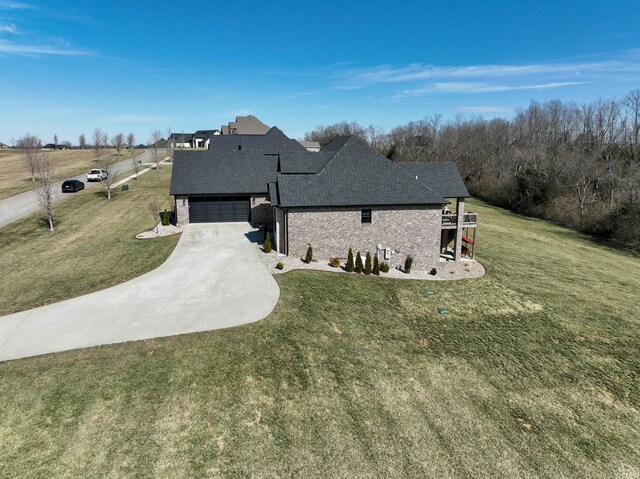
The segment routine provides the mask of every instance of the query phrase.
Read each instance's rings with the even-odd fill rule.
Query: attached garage
[[[249,196],[191,196],[189,199],[189,219],[191,223],[218,222],[248,222],[250,219],[250,201]]]

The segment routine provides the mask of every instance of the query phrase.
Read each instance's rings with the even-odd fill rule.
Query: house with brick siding
[[[175,197],[177,223],[244,221],[270,228],[277,252],[302,258],[311,244],[316,258],[346,257],[348,249],[375,254],[392,266],[402,265],[408,255],[414,257],[414,269],[430,270],[444,258],[451,260],[472,259],[476,220],[474,213],[464,213],[464,200],[470,196],[454,163],[410,163],[392,162],[357,137],[339,137],[318,151],[309,151],[296,141],[288,138],[280,130],[272,129],[265,135],[242,139],[242,135],[219,136],[211,140],[208,151],[175,151],[170,193]]]

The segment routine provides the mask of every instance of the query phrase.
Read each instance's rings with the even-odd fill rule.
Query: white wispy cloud
[[[57,56],[90,56],[95,54],[95,52],[70,48],[58,45],[32,44],[20,43],[4,40],[0,40],[0,55],[2,53],[15,55],[28,56],[50,55]]]
[[[342,79],[349,84],[369,85],[383,83],[395,83],[412,82],[445,78],[509,78],[520,77],[569,75],[578,76],[586,74],[603,73],[614,71],[640,72],[640,63],[617,60],[590,62],[548,63],[521,65],[501,65],[497,64],[462,66],[441,66],[427,65],[418,63],[396,68],[387,66],[381,66],[365,69],[347,71],[342,75]]]
[[[143,114],[132,113],[128,114],[107,115],[100,120],[106,123],[146,123],[165,122],[170,120],[169,116],[157,115],[151,115]]]
[[[514,111],[513,107],[501,106],[484,105],[482,106],[462,106],[454,107],[453,110],[457,112],[468,113],[511,113]]]
[[[572,86],[584,84],[587,82],[570,81],[565,82],[555,82],[531,84],[514,84],[510,85],[504,84],[491,84],[479,82],[444,82],[436,83],[419,88],[405,90],[396,95],[397,98],[428,95],[428,94],[445,93],[467,94],[480,93],[487,93],[511,91],[524,90],[536,90]]]
[[[16,24],[1,25],[0,23],[0,33],[19,34],[21,34],[20,33],[15,25]]]
[[[21,2],[16,2],[0,0],[0,9],[11,10],[25,10],[36,9],[33,5]]]

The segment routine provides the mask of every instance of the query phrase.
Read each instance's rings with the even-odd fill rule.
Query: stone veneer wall
[[[250,217],[250,222],[256,226],[265,223],[272,227],[273,223],[273,209],[270,203],[265,196],[252,196],[250,200],[250,206],[251,210]]]
[[[361,224],[361,208],[317,208],[289,209],[287,218],[289,255],[303,258],[310,243],[313,247],[314,257],[324,260],[333,257],[346,258],[349,246],[353,249],[354,256],[359,249],[364,257],[367,251],[374,255],[378,245],[394,250],[389,262],[392,267],[403,265],[406,256],[410,254],[414,259],[413,268],[427,270],[439,264],[441,228],[441,205],[426,205],[422,206],[392,207],[372,207],[372,222],[368,224]]]
[[[177,226],[183,226],[189,223],[189,200],[187,196],[175,196],[175,204],[176,220]]]

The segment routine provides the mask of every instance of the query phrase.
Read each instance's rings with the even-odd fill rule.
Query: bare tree
[[[118,155],[120,155],[120,150],[124,147],[125,143],[125,139],[123,134],[121,133],[117,133],[119,134],[114,135],[111,140],[111,144],[116,148],[117,154]]]
[[[150,148],[152,160],[155,164],[155,169],[158,171],[159,167],[160,158],[162,154],[161,142],[163,139],[161,130],[157,129],[151,132]]]
[[[25,168],[30,174],[32,183],[35,181],[35,175],[38,169],[38,155],[41,148],[41,140],[36,136],[28,133],[17,140],[17,147],[22,150],[22,157]]]
[[[170,161],[173,161],[173,152],[174,150],[169,140],[170,140],[172,133],[172,129],[170,126],[166,128],[167,143],[166,141],[166,153],[167,155],[170,159]]]
[[[78,142],[80,149],[84,150],[86,146],[86,138],[84,134],[81,134],[78,139]]]
[[[96,162],[100,162],[104,152],[103,150],[106,145],[108,136],[104,133],[102,131],[99,127],[95,127],[93,134],[93,143],[94,153],[96,158]]]
[[[58,138],[57,134],[54,134],[54,145],[56,145],[57,147],[58,143]]]
[[[36,163],[39,180],[39,184],[35,192],[37,196],[39,206],[45,211],[50,231],[54,230],[53,222],[54,212],[55,189],[54,180],[54,167],[49,154],[38,153],[36,156]]]
[[[158,226],[159,222],[158,219],[160,211],[161,211],[162,205],[160,201],[156,199],[150,201],[148,206],[148,210],[154,221],[154,230],[157,234],[158,230]]]
[[[131,157],[133,169],[135,173],[135,179],[138,180],[138,174],[140,166],[140,160],[136,156],[134,148],[135,142],[135,136],[131,131],[127,136],[127,145]]]
[[[107,192],[107,198],[111,200],[111,189],[115,181],[117,174],[115,170],[115,160],[112,156],[108,155],[103,155],[101,163],[101,168],[104,172],[104,176],[101,180],[105,187]]]

